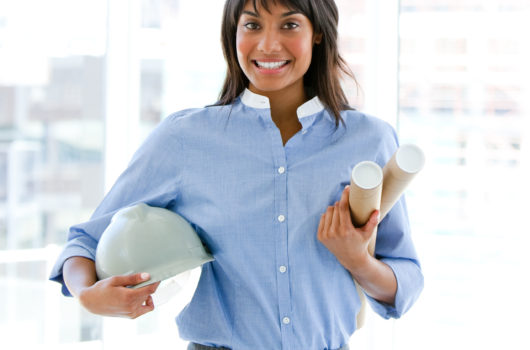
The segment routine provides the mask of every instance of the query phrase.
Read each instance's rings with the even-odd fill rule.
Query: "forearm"
[[[93,285],[97,280],[95,265],[94,261],[83,257],[76,256],[65,261],[63,268],[63,275],[64,281],[68,289],[73,296],[79,298],[82,290]]]
[[[364,262],[361,264],[349,264],[345,262],[345,266],[349,271],[352,276],[361,286],[368,295],[377,300],[394,306],[397,289],[397,281],[393,271],[388,265],[369,255],[367,255]]]

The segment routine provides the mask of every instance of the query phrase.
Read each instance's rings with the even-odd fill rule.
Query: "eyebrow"
[[[287,17],[292,15],[301,13],[301,12],[297,10],[293,10],[282,14],[281,17]],[[246,14],[255,17],[259,17],[259,14],[251,11],[244,10],[243,12],[242,10],[242,14]]]

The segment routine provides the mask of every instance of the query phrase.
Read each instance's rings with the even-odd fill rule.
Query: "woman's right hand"
[[[132,318],[136,318],[154,309],[153,300],[151,296],[156,290],[160,282],[155,283],[136,289],[127,287],[138,284],[149,280],[150,276],[146,273],[142,273],[120,276],[114,276],[98,281],[94,261],[90,259],[82,257],[75,256],[66,260],[63,267],[63,276],[65,284],[72,295],[79,299],[80,303],[89,311],[95,314],[118,317]]]
[[[160,282],[147,285],[137,289],[127,287],[147,281],[151,277],[146,273],[138,273],[136,274],[110,277],[96,282],[92,285],[81,289],[79,293],[79,301],[87,310],[95,314],[106,316],[121,317],[134,319],[148,312],[154,310],[153,300],[151,296],[156,290]]]

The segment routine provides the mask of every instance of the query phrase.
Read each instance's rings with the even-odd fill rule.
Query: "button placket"
[[[275,189],[274,198],[274,210],[275,216],[273,217],[276,237],[275,242],[276,255],[275,268],[277,286],[279,314],[278,319],[282,329],[282,340],[283,346],[289,348],[289,341],[292,337],[292,327],[288,326],[291,322],[290,313],[292,309],[292,305],[288,264],[289,260],[288,249],[288,234],[287,215],[288,207],[287,184],[288,179],[287,174],[289,168],[287,162],[286,150],[281,143],[281,139],[279,133],[274,128],[271,131],[271,139],[273,140],[274,166],[271,170],[273,171]]]

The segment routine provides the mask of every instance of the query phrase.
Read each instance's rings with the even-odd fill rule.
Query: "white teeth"
[[[255,61],[259,67],[267,69],[276,69],[288,63],[288,61],[269,62],[265,62]]]

